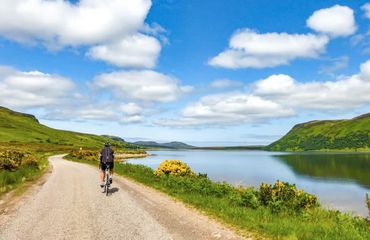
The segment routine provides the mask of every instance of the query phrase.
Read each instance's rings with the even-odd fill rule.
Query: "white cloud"
[[[269,100],[264,99],[260,97],[245,93],[229,93],[225,94],[209,95],[202,98],[198,102],[190,104],[182,111],[180,119],[163,119],[156,122],[160,125],[183,126],[190,126],[215,124],[213,125],[242,124],[248,122],[252,122],[263,121],[270,118],[279,117],[285,117],[293,115],[294,113],[291,109],[287,109],[280,105]]]
[[[154,37],[148,36],[141,34],[136,34],[116,42],[108,44],[95,46],[88,51],[88,54],[91,58],[105,61],[114,65],[122,67],[141,67],[152,68],[156,65],[156,61],[161,49],[161,45],[159,41]]]
[[[183,95],[192,91],[192,87],[188,86],[181,86],[178,80],[173,77],[150,70],[144,70],[142,71],[122,71],[99,75],[95,79],[93,85],[98,88],[111,90],[114,94],[116,98],[123,99],[132,99],[147,102],[161,102],[163,103],[175,101]]]
[[[221,94],[204,96],[200,100],[185,107],[181,112],[180,116],[176,118],[158,120],[156,123],[160,125],[170,126],[231,125],[253,122],[261,122],[272,119],[291,116],[300,111],[307,110],[320,112],[325,111],[338,111],[342,112],[365,106],[370,103],[370,60],[361,65],[360,69],[360,73],[332,81],[317,82],[313,81],[309,82],[298,82],[290,76],[282,74],[276,75],[272,75],[267,78],[253,83],[249,92],[232,92]]]
[[[354,11],[350,8],[346,6],[336,5],[329,8],[321,9],[316,11],[308,18],[307,22],[307,26],[316,31],[322,33],[327,34],[333,37],[344,36],[352,35],[357,29],[354,17]]]
[[[264,80],[258,81],[255,88],[254,94],[271,100],[284,106],[296,109],[327,110],[342,111],[359,107],[364,105],[370,103],[370,95],[368,94],[370,91],[370,61],[369,61],[361,65],[361,70],[360,74],[347,77],[335,81],[313,82],[301,83],[286,75],[274,75]],[[278,86],[283,86],[280,90]]]
[[[216,80],[212,82],[211,82],[210,86],[213,88],[224,88],[241,87],[243,84],[241,82],[227,79],[218,79],[220,80]]]
[[[265,33],[261,34],[249,29],[245,29],[236,32],[231,38],[229,44],[229,48],[222,52],[217,56],[209,60],[209,64],[213,66],[236,69],[239,68],[257,68],[274,67],[280,65],[285,65],[297,58],[315,58],[325,51],[325,48],[329,40],[327,36],[321,36],[310,34],[299,34],[277,33]]]
[[[277,95],[286,94],[292,92],[294,89],[294,79],[287,75],[281,74],[279,75],[272,75],[265,79],[257,82],[255,85],[255,92],[256,94],[265,95]]]
[[[156,23],[151,26],[143,23],[151,6],[151,0],[112,0],[108,1],[96,0],[81,0],[77,3],[73,4],[68,1],[24,0],[2,0],[0,11],[0,36],[22,43],[32,44],[40,43],[51,49],[58,49],[68,46],[78,47],[83,46],[90,48],[87,54],[93,59],[102,60],[120,67],[150,68],[154,67],[161,50],[161,44],[156,38],[140,33],[144,32],[154,35],[161,34],[165,30]]]
[[[15,108],[49,107],[63,104],[66,100],[78,97],[76,92],[74,83],[70,80],[61,76],[48,74],[37,71],[24,72],[8,67],[0,66],[0,105]]]
[[[143,24],[145,18],[151,6],[151,0],[112,0],[108,1],[96,0],[81,0],[77,3],[73,4],[68,1],[22,0],[4,0],[1,2],[0,15],[0,33],[7,38],[19,41],[30,41],[39,40],[47,43],[54,42],[63,45],[85,45],[101,43],[125,36],[137,31]]]
[[[365,12],[365,16],[370,19],[370,3],[365,3],[367,4],[365,4],[360,8]]]

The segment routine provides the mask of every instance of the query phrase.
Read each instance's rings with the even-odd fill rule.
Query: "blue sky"
[[[370,5],[365,1],[304,1],[300,0],[266,1],[232,0],[228,1],[114,0],[107,2],[95,0],[67,1],[34,1],[6,0],[0,10],[0,105],[17,110],[34,114],[46,125],[58,128],[92,133],[117,135],[129,140],[182,141],[197,145],[217,145],[266,144],[279,138],[297,123],[318,119],[350,118],[370,111],[370,74],[369,49]]]

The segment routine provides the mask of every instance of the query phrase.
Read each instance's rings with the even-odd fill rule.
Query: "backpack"
[[[104,147],[101,152],[101,161],[105,163],[112,163],[114,159],[114,152],[111,148],[107,147]]]

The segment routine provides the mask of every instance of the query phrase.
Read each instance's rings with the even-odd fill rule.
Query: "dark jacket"
[[[112,163],[114,160],[114,151],[109,147],[105,147],[101,150],[100,155],[100,162],[107,163]]]

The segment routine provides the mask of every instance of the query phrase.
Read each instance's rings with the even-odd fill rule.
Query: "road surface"
[[[23,200],[14,205],[15,210],[0,214],[0,239],[14,240],[19,239],[116,239],[193,239],[243,239],[232,231],[192,209],[187,208],[182,204],[173,200],[164,194],[121,177],[115,176],[111,189],[111,193],[108,197],[104,194],[99,186],[98,173],[97,169],[89,165],[63,160],[61,155],[48,158],[53,168],[45,183],[25,195]]]

